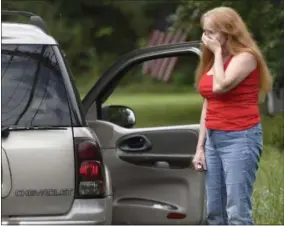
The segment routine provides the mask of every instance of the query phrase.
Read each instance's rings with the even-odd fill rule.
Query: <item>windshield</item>
[[[71,126],[71,116],[69,108],[68,101],[62,76],[52,46],[48,45],[10,45],[2,44],[1,59],[1,102],[2,115],[1,120],[2,126],[17,126],[21,127],[32,126]]]

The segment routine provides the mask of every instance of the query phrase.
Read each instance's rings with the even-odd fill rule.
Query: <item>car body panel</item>
[[[7,155],[5,150],[1,147],[1,183],[1,197],[2,199],[7,197],[10,193],[12,188],[12,180],[10,167]]]
[[[107,166],[105,166],[106,190],[106,197],[101,199],[74,199],[74,195],[62,197],[58,196],[28,197],[17,197],[11,196],[9,200],[2,197],[2,224],[22,224],[31,225],[52,224],[56,225],[63,224],[111,224],[112,214],[112,186],[110,173]],[[27,163],[23,165],[19,162],[20,166],[14,168],[17,174],[21,169],[26,176],[28,172],[30,176],[23,182],[19,181],[21,188],[24,184],[28,189],[51,188],[49,187],[61,189],[64,185],[74,187],[75,183],[74,178],[74,162],[70,160],[74,158],[73,146],[68,152],[66,144],[68,140],[62,136],[70,135],[71,128],[63,131],[43,131],[46,133],[35,133],[36,135],[32,137],[26,133],[21,135],[17,147],[25,148],[25,150],[30,150],[34,157],[28,161],[24,161],[31,155],[17,155],[17,158],[13,157],[17,163],[19,159]],[[98,139],[94,132],[89,127],[77,127],[73,128],[73,137],[86,137]],[[24,147],[29,143],[33,142],[27,142],[35,137],[37,141],[32,147],[32,149]],[[46,173],[45,177],[41,177],[37,170],[30,171],[33,169],[47,169],[40,171]],[[58,159],[50,161],[53,151]],[[2,167],[5,171],[2,174],[6,174],[5,159],[2,163]],[[58,168],[62,169],[68,177],[62,176]],[[9,147],[7,142],[2,142],[2,147]],[[15,139],[19,134],[12,134],[11,138]],[[2,186],[6,187],[6,183],[3,179]],[[8,150],[18,150],[10,147]],[[73,141],[67,143],[72,146]],[[12,195],[15,188],[9,193]],[[40,154],[37,148],[41,148]],[[33,183],[37,178],[37,183]],[[43,142],[41,137],[45,138]],[[37,152],[31,151],[37,149]],[[16,215],[14,211],[18,211]],[[61,140],[58,143],[57,139]],[[70,203],[70,206],[65,205]],[[12,198],[14,201],[10,202]],[[64,144],[66,148],[63,148]],[[38,210],[35,210],[36,206]],[[32,186],[37,185],[37,187]]]
[[[204,190],[204,175],[195,171],[191,168],[191,164],[198,138],[199,129],[199,125],[172,126],[166,127],[135,129],[126,129],[108,122],[98,120],[96,121],[89,121],[89,125],[97,134],[101,143],[104,160],[110,171],[113,185],[113,224],[199,224],[203,222],[204,218],[205,199]],[[151,141],[153,147],[146,152],[140,151],[128,153],[120,149],[118,141],[130,135],[145,136]],[[175,219],[169,220],[166,216],[170,213],[181,213],[187,216],[183,219]],[[106,134],[109,135],[107,139]]]
[[[7,157],[11,171],[12,184],[10,194],[6,197],[2,197],[2,216],[41,215],[64,214],[69,211],[72,205],[74,197],[74,187],[75,183],[74,176],[74,154],[72,130],[70,127],[62,130],[19,131],[11,131],[9,136],[2,140],[2,147],[6,152]],[[8,169],[6,167],[4,172]],[[4,186],[6,181],[4,181]]]
[[[111,220],[112,208],[111,210],[112,202],[112,196],[107,197],[102,199],[75,199],[71,207],[69,212],[63,215],[39,216],[20,216],[8,217],[2,216],[2,225],[8,224],[15,225],[104,225],[111,225]]]
[[[39,28],[33,25],[27,24],[14,23],[2,22],[1,24],[2,32],[2,36],[1,43],[4,44],[42,44],[53,45],[57,45],[57,41],[52,37],[48,35]]]

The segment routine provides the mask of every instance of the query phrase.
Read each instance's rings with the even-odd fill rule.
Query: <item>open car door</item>
[[[126,128],[104,120],[104,110],[101,106],[110,95],[129,69],[136,65],[153,59],[193,54],[200,55],[199,42],[190,42],[189,43],[175,44],[151,47],[134,51],[122,57],[112,65],[96,83],[83,100],[83,105],[89,125],[95,132],[99,138],[102,147],[104,160],[110,171],[113,188],[113,224],[198,224],[203,223],[204,218],[205,201],[204,174],[196,172],[191,168],[191,162],[195,152],[199,133],[199,124],[166,127],[136,128]],[[132,118],[131,111],[127,112],[130,121]]]

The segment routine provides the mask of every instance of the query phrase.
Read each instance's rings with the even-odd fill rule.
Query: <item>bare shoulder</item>
[[[244,52],[240,53],[236,55],[232,58],[232,62],[233,61],[237,64],[243,64],[241,65],[246,66],[251,69],[252,69],[252,70],[256,68],[257,64],[257,60],[255,56],[250,52]]]
[[[235,59],[243,61],[244,60],[251,62],[249,63],[256,62],[256,59],[254,55],[250,52],[243,52],[241,53],[240,53],[234,56],[233,58],[235,58]]]

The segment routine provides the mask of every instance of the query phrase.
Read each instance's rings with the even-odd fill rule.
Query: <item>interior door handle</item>
[[[165,169],[170,168],[170,164],[168,162],[164,161],[158,161],[156,162],[155,163],[155,167],[158,168],[167,168]]]
[[[151,150],[152,146],[152,144],[151,142],[146,136],[142,135],[126,135],[126,136],[122,138],[118,141],[118,145],[117,145],[119,149],[125,152],[145,152]]]

